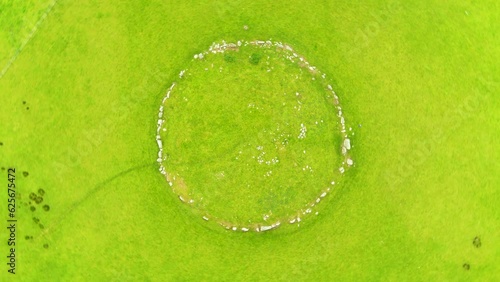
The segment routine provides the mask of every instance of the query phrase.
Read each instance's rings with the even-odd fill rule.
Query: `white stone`
[[[350,140],[351,139],[347,138],[344,140],[344,147],[349,150],[351,149],[351,145]]]
[[[349,158],[347,160],[347,164],[350,166],[354,165],[353,164],[353,160]]]
[[[270,230],[274,227],[272,226],[263,226],[259,229],[262,231],[265,231]]]

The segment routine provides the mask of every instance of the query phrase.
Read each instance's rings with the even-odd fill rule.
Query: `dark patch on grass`
[[[480,248],[482,244],[481,241],[480,237],[476,236],[473,241],[473,245],[477,248]]]
[[[30,209],[33,213],[36,209],[36,207],[35,206],[31,206]]]
[[[23,101],[23,105],[27,104],[26,103],[26,101]]]
[[[49,211],[50,210],[50,206],[48,205],[44,205],[43,208],[45,211]]]
[[[36,204],[39,204],[43,202],[43,197],[38,196],[38,198],[37,196],[35,200]]]
[[[29,110],[29,107],[26,107],[26,110]]]
[[[29,197],[30,197],[31,200],[36,200],[37,196],[35,193],[31,192]]]
[[[3,146],[3,142],[0,142],[0,146]]]
[[[44,189],[40,188],[38,189],[38,193],[40,196],[44,196],[45,192]]]
[[[39,218],[35,217],[33,217],[33,221],[37,224],[40,222]]]
[[[25,172],[24,170],[23,175],[25,177],[29,176],[29,174],[26,170]]]
[[[225,53],[224,56],[224,60],[227,62],[231,63],[236,61],[236,60],[235,56],[231,55],[232,54]]]
[[[466,263],[464,263],[463,266],[464,269],[468,271],[469,269],[470,271],[470,264]]]
[[[46,243],[42,246],[46,249],[48,249],[49,245]]]
[[[259,63],[262,57],[262,55],[258,53],[254,53],[250,56],[249,61],[250,63],[254,65],[260,64]]]
[[[44,229],[44,225],[40,223],[39,225],[40,229]]]

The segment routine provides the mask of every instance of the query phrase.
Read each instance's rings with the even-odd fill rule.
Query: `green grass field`
[[[500,155],[499,42],[498,38],[500,6],[496,1],[422,1],[417,3],[372,0],[354,4],[347,1],[155,1],[0,1],[0,165],[4,192],[0,192],[0,216],[3,220],[0,281],[430,281],[496,281],[500,279]],[[339,97],[353,146],[350,154],[356,164],[342,175],[337,172],[342,159],[338,117],[323,85],[305,78],[278,80],[299,70],[270,53],[273,70],[267,74],[265,55],[256,66],[245,60],[255,50],[242,50],[231,59],[222,55],[196,60],[192,57],[220,41],[270,40],[289,44],[323,73]],[[262,211],[274,206],[280,217],[301,204],[300,199],[315,199],[332,175],[339,180],[332,191],[299,226],[287,224],[266,232],[232,232],[201,218],[206,213],[225,220],[261,220]],[[179,86],[164,104],[167,131],[160,133],[170,159],[163,162],[170,175],[179,175],[194,200],[205,197],[211,201],[195,201],[196,205],[181,203],[177,190],[159,173],[157,135],[158,110],[173,81]],[[283,122],[282,130],[293,137],[274,182],[263,179],[268,170],[251,161],[262,142],[269,157],[280,151],[270,144],[275,119]],[[8,189],[10,168],[15,168],[16,199],[15,274],[9,273]],[[306,176],[289,165],[301,158],[303,149],[311,153],[306,163],[333,165],[315,169],[314,177]],[[303,88],[304,108],[302,115],[294,107],[280,107],[280,103],[296,103],[292,97],[272,95]],[[324,128],[309,126],[307,139],[297,139],[302,119],[308,125],[324,116]],[[241,163],[254,166],[246,171],[234,157],[240,150],[245,156]],[[263,94],[256,98],[230,96],[234,92]],[[211,62],[223,67],[223,72],[203,70]],[[259,184],[253,191],[243,189],[244,182]],[[249,103],[263,109],[251,113]],[[201,137],[209,130],[216,130],[213,135]],[[187,68],[186,77],[180,78],[179,73]],[[291,189],[277,189],[287,183]],[[296,183],[307,183],[307,190]]]
[[[192,63],[180,73],[178,81],[169,88],[159,111],[159,121],[157,129],[161,169],[169,184],[181,200],[196,209],[205,220],[212,219],[224,227],[256,231],[292,222],[299,228],[303,217],[312,213],[312,209],[332,190],[347,168],[353,164],[348,152],[351,147],[342,147],[345,139],[350,142],[338,97],[327,82],[326,76],[286,44],[268,41],[239,41],[235,43],[218,43],[210,47],[211,51],[195,55]],[[348,158],[351,165],[346,164]]]

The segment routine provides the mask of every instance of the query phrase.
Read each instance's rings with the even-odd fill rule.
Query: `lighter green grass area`
[[[18,51],[23,45],[23,43],[29,39],[33,29],[49,6],[54,1],[50,0],[24,1],[7,0],[2,0],[0,3],[0,26],[2,27],[0,30],[0,71],[2,71],[11,58],[18,55]]]
[[[239,224],[264,223],[263,215],[270,217],[266,221],[272,223],[278,220],[287,220],[304,210],[339,177],[339,169],[343,160],[340,156],[340,128],[332,95],[319,75],[315,75],[286,58],[288,53],[275,47],[267,48],[248,45],[237,50],[207,55],[203,60],[195,59],[187,67],[187,71],[175,87],[164,105],[166,131],[161,133],[164,144],[163,153],[168,156],[164,163],[174,190],[186,199],[192,199],[194,208],[216,218]],[[251,63],[249,59],[252,55],[261,58],[257,64]]]
[[[14,277],[7,273],[6,173],[0,169],[0,217],[2,221],[0,228],[0,281],[394,281],[500,281],[500,142],[500,87],[498,29],[499,1],[393,1],[367,0],[362,2],[321,0],[273,1],[186,1],[60,0],[1,80],[0,84],[0,168],[14,166],[20,171],[30,171],[27,178],[18,173],[17,190],[23,196],[19,199],[17,236],[18,272]],[[196,54],[215,41],[243,39],[250,40],[265,38],[289,43],[332,80],[332,86],[341,98],[344,115],[355,127],[353,158],[357,164],[336,188],[337,193],[321,202],[319,215],[289,232],[281,229],[261,233],[243,233],[210,228],[188,205],[182,205],[158,170],[156,132],[158,108],[167,89]],[[37,11],[15,9],[23,4],[37,1],[10,1],[9,11],[2,10],[1,40],[8,40],[10,25]],[[27,196],[42,187],[45,191],[44,202],[52,209],[30,211]],[[482,246],[477,249],[473,244],[474,237],[481,236]],[[14,49],[2,43],[2,57]],[[46,228],[34,224],[33,217],[39,218]],[[12,36],[23,38],[24,30]]]

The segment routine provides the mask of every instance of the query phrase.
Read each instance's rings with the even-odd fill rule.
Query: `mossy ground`
[[[350,1],[196,1],[71,1],[59,0],[0,81],[0,166],[18,168],[18,192],[22,193],[18,215],[18,281],[209,281],[288,280],[310,281],[419,280],[498,280],[500,239],[499,178],[499,82],[498,1],[443,1],[397,2],[372,0],[354,4]],[[353,138],[356,167],[339,188],[339,193],[322,203],[324,208],[315,220],[307,221],[294,233],[241,233],[210,229],[174,196],[158,169],[155,136],[158,107],[166,90],[195,55],[213,41],[269,38],[289,43],[333,80],[332,85],[341,98],[347,121],[361,125]],[[18,38],[0,37],[2,61],[14,54],[30,27],[18,19],[38,16],[38,12],[2,8],[0,29]],[[41,187],[45,192],[43,203],[51,205],[48,213],[38,207],[34,212],[22,204]],[[1,281],[11,279],[3,262]],[[8,196],[2,191],[0,200],[3,211]],[[0,249],[2,258],[8,254],[6,245]],[[473,243],[476,237],[482,240],[479,248]],[[33,217],[38,217],[44,229],[34,222]]]

